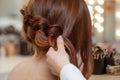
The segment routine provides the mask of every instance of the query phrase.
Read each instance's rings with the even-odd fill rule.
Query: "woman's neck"
[[[40,50],[38,51],[36,48],[34,55],[35,58],[38,59],[42,59],[46,57],[45,53],[46,54],[44,51]]]

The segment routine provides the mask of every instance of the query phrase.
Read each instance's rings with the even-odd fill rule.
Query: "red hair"
[[[61,35],[63,36],[66,49],[70,57],[70,61],[78,67],[76,55],[77,53],[81,55],[82,60],[84,64],[83,71],[83,73],[87,80],[89,78],[92,72],[93,68],[93,58],[91,48],[91,21],[89,12],[86,4],[84,0],[74,0],[76,1],[70,0],[30,0],[30,1],[27,6],[24,10],[21,10],[22,15],[23,13],[24,19],[24,24],[23,26],[26,37],[27,40],[38,47],[39,48],[47,49],[45,50],[47,51],[50,46],[55,47],[53,48],[57,49],[56,44],[56,40],[59,35]],[[80,52],[80,53],[77,52],[81,51]]]

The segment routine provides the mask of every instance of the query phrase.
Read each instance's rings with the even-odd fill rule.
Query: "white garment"
[[[62,69],[60,73],[60,80],[86,80],[78,68],[72,64],[69,64],[65,65]]]

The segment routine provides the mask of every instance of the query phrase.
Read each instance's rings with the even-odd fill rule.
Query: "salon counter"
[[[105,75],[92,75],[89,80],[120,80],[120,76],[116,76],[104,74]]]

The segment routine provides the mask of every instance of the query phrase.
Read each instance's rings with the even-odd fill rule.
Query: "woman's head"
[[[56,44],[56,38],[60,35],[62,35],[64,39],[66,50],[67,50],[70,57],[71,62],[77,66],[78,65],[77,62],[76,54],[79,50],[80,51],[82,59],[83,63],[84,61],[84,66],[85,66],[83,70],[83,74],[87,77],[91,74],[92,66],[93,65],[91,49],[91,22],[89,12],[84,0],[44,0],[30,0],[29,4],[27,6],[24,10],[21,10],[22,13],[24,17],[24,23],[23,27],[26,37],[27,40],[33,44],[37,46],[37,48],[42,48],[47,50],[50,46],[55,47],[53,48],[57,49]]]

